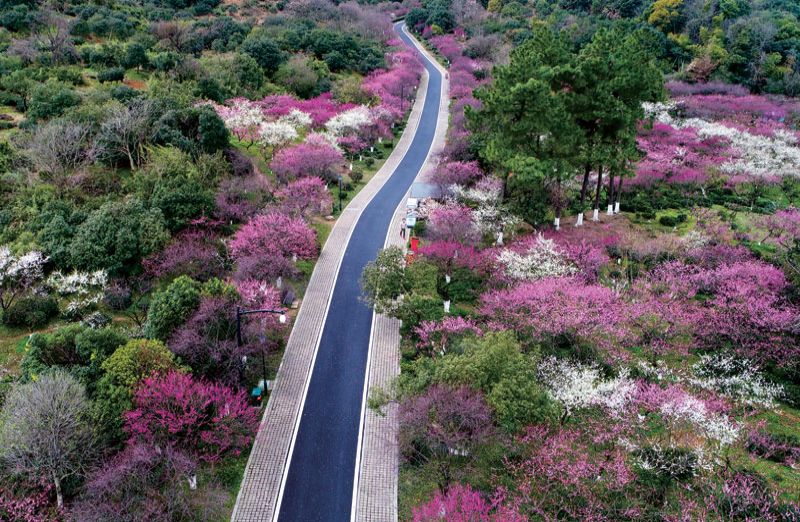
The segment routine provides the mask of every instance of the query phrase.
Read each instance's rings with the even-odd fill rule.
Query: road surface
[[[442,85],[442,74],[425,56],[419,55],[429,75],[426,97],[420,121],[410,147],[392,175],[363,211],[353,231],[342,259],[320,341],[279,504],[279,522],[350,521],[367,357],[371,334],[373,311],[360,301],[359,278],[364,266],[375,257],[384,244],[393,214],[415,178],[425,164],[432,145],[437,123]],[[412,48],[411,39],[397,24],[395,28],[401,38]]]

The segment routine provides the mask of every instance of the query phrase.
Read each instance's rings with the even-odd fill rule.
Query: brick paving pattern
[[[246,468],[232,516],[233,522],[257,522],[273,520],[276,505],[289,455],[292,438],[297,427],[302,401],[305,395],[310,373],[339,267],[350,236],[361,212],[380,189],[402,159],[412,140],[424,106],[428,75],[424,73],[406,129],[390,157],[365,187],[353,199],[336,222],[330,235],[320,254],[287,344],[284,356],[277,373],[275,384],[262,418]],[[393,457],[390,473],[377,477],[391,489],[394,516],[391,520],[396,520],[397,459],[396,451],[387,447],[388,438],[381,444],[375,444],[377,437],[370,437],[370,445],[376,449],[366,453],[371,456],[376,451]],[[447,123],[446,104],[443,117],[440,106],[439,125]],[[396,375],[398,370],[389,363],[386,369],[387,374]],[[372,518],[368,516],[362,520],[390,520],[389,518]],[[375,379],[382,373],[376,370]],[[398,324],[393,326],[396,335]],[[389,326],[381,326],[383,332]],[[393,365],[398,364],[395,356]]]

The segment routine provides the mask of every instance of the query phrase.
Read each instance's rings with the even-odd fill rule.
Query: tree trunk
[[[554,211],[555,209],[554,227],[556,231],[560,230],[560,220],[562,213],[562,198],[561,187],[562,183],[559,177],[556,182],[557,182],[557,186],[556,201]]]
[[[624,176],[620,175],[619,183],[615,193],[615,205],[614,212],[619,214],[620,210],[620,201],[622,190]]]
[[[615,170],[610,168],[609,174],[609,178],[607,199],[608,203],[607,208],[607,215],[613,215],[614,195],[614,186]]]
[[[53,479],[56,492],[57,500],[57,505],[59,509],[63,508],[63,493],[62,489],[61,480],[54,471],[53,474]]]
[[[602,184],[603,167],[602,165],[598,167],[598,178],[596,187],[596,191],[593,210],[593,221],[599,221],[599,207]]]
[[[585,199],[587,191],[588,183],[591,170],[591,165],[586,162],[580,197],[579,213],[576,222],[576,226],[581,226],[583,223],[584,211]]]

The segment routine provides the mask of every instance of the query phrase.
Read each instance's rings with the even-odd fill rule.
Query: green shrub
[[[59,310],[56,300],[50,296],[45,297],[35,296],[28,296],[16,300],[3,314],[2,320],[5,325],[15,327],[20,327],[37,328],[45,325],[53,318],[58,315]]]
[[[437,296],[433,296],[412,294],[406,296],[396,311],[395,316],[402,321],[401,331],[401,335],[405,337],[411,336],[415,328],[420,325],[423,321],[433,321],[442,319],[444,315],[443,300]]]
[[[659,222],[662,226],[669,227],[673,227],[677,226],[679,222],[677,218],[669,215],[659,217]]]
[[[124,79],[125,71],[124,67],[112,67],[100,71],[97,75],[97,79],[102,83],[108,82],[121,81]]]
[[[364,177],[364,173],[362,169],[358,168],[354,168],[354,169],[350,174],[349,176],[353,183],[359,183]]]
[[[438,268],[433,264],[424,260],[417,260],[407,266],[404,274],[405,280],[405,286],[408,293],[430,296],[438,296],[437,289]]]
[[[81,102],[81,97],[73,90],[68,87],[63,83],[55,80],[48,80],[46,83],[37,85],[33,88],[27,114],[32,120],[48,119],[62,115],[68,108],[76,106]]]
[[[79,324],[73,324],[48,333],[31,336],[25,356],[21,364],[23,379],[33,379],[52,368],[62,368],[67,370],[87,387],[87,391],[92,395],[102,374],[101,365],[116,349],[127,341],[127,337],[114,328],[93,329]]]
[[[559,417],[559,409],[557,405],[539,385],[532,369],[523,366],[514,368],[494,385],[487,397],[487,401],[494,411],[499,424],[509,433],[516,433],[526,426],[551,422]]]
[[[455,303],[474,303],[481,291],[483,282],[480,276],[468,268],[460,267],[452,271],[450,283],[447,283],[445,277],[441,276],[438,282],[440,294],[448,298]]]
[[[151,302],[145,326],[145,333],[147,337],[164,341],[194,312],[199,304],[201,296],[201,284],[187,276],[179,276],[165,289],[156,293]]]

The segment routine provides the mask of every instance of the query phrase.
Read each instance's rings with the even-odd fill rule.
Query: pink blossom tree
[[[492,505],[483,498],[479,492],[472,489],[469,485],[455,484],[449,488],[446,494],[437,491],[433,497],[427,502],[414,508],[412,517],[414,522],[489,522],[493,520],[500,520],[491,515]]]
[[[312,134],[307,137],[305,142],[295,145],[283,148],[276,152],[270,164],[270,168],[276,175],[280,181],[285,182],[299,178],[312,176],[317,177],[330,181],[336,177],[337,169],[343,164],[344,160],[342,153],[338,150],[323,136],[316,134]]]
[[[606,520],[636,517],[640,513],[632,489],[634,475],[626,460],[626,452],[614,444],[614,439],[607,435],[615,429],[599,423],[593,423],[592,429],[564,428],[553,430],[544,426],[531,426],[521,441],[527,454],[520,463],[509,463],[515,480],[506,502],[515,516],[525,520],[531,519],[552,520],[565,518],[575,520]]]
[[[577,277],[563,278],[550,278],[520,284],[512,288],[490,291],[481,296],[479,311],[492,329],[502,329],[515,330],[530,339],[547,342],[564,335],[571,335],[590,340],[599,347],[615,352],[617,345],[616,339],[626,335],[624,325],[618,324],[615,319],[622,305],[618,296],[608,288],[600,285],[587,284]]]
[[[198,228],[192,228],[180,232],[163,251],[145,258],[142,263],[146,273],[151,277],[158,278],[167,276],[188,275],[194,279],[202,281],[221,276],[225,270],[225,263],[221,252],[222,244],[216,234],[211,231]]]
[[[470,243],[476,243],[480,238],[480,233],[474,221],[471,209],[465,206],[455,204],[438,207],[432,210],[428,218],[427,236],[432,240],[453,242]]]
[[[415,332],[419,337],[418,348],[426,352],[431,356],[438,355],[444,355],[447,351],[448,346],[451,338],[471,334],[481,336],[482,331],[473,320],[467,319],[460,317],[447,317],[439,321],[425,321],[415,328]]]
[[[451,161],[439,164],[433,174],[431,181],[441,186],[447,187],[454,184],[461,185],[468,185],[475,181],[483,175],[477,161]]]
[[[154,445],[163,444],[195,454],[202,460],[213,462],[226,455],[237,455],[247,448],[252,440],[258,421],[257,411],[250,407],[243,392],[236,392],[225,386],[196,380],[192,377],[183,373],[171,372],[165,376],[145,379],[135,392],[133,400],[134,409],[125,414],[125,428],[132,440]]]
[[[280,210],[291,216],[308,218],[313,215],[328,215],[332,210],[332,198],[324,181],[318,177],[304,177],[291,182],[285,187],[276,192],[275,195],[278,200]]]
[[[255,217],[239,229],[229,244],[229,248],[232,255],[237,260],[247,257],[254,256],[310,259],[316,256],[318,250],[315,231],[309,227],[302,218],[289,216],[279,212],[271,211],[266,214],[262,214]]]

